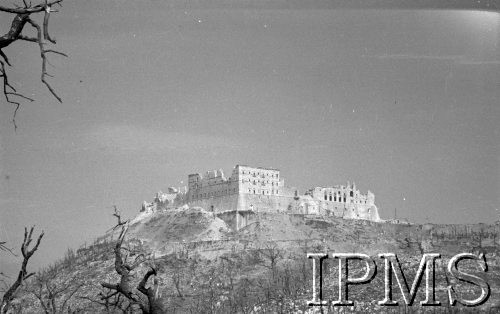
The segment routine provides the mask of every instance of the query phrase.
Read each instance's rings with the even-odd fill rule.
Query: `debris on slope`
[[[212,213],[207,211],[200,207],[195,207],[189,208],[185,207],[181,207],[173,210],[150,212],[142,212],[135,218],[131,222],[131,226],[129,230],[129,236],[148,241],[152,241],[160,245],[170,242],[184,241],[188,242],[199,241],[220,240],[224,238],[229,229],[226,223]]]

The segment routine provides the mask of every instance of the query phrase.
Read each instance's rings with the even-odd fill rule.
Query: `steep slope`
[[[153,242],[158,247],[168,243],[183,241],[193,242],[197,241],[222,240],[229,229],[225,222],[211,213],[199,207],[189,208],[182,207],[172,210],[147,213],[142,213],[132,220],[129,229],[129,235],[135,238],[142,239]]]
[[[312,296],[311,288],[312,276],[311,262],[305,256],[312,252],[361,252],[372,256],[380,270],[371,284],[350,287],[350,296],[357,302],[357,306],[345,310],[386,313],[387,308],[379,307],[375,302],[383,299],[383,262],[376,254],[387,252],[397,253],[405,272],[412,280],[423,252],[440,252],[444,262],[457,253],[481,249],[487,253],[489,268],[487,276],[493,293],[487,303],[473,312],[488,311],[499,302],[499,275],[497,226],[444,226],[398,225],[316,216],[278,214],[258,214],[252,223],[237,231],[231,230],[223,220],[200,208],[180,208],[173,210],[141,213],[131,221],[126,242],[121,246],[129,261],[144,261],[133,271],[136,285],[151,266],[158,270],[159,293],[170,312],[185,313],[211,313],[286,312],[304,313],[312,309],[305,304]],[[118,282],[120,278],[114,270],[114,249],[117,233],[107,235],[91,246],[80,248],[28,283],[21,292],[16,306],[26,313],[39,313],[42,307],[40,299],[44,302],[66,312],[70,309],[80,313],[92,313],[105,311],[116,312],[128,304],[122,297],[116,305],[105,304],[102,298],[108,292],[99,284],[104,281],[111,283]],[[324,297],[330,301],[337,298],[338,264],[331,261],[325,264]],[[447,298],[445,287],[449,281],[442,270],[445,263],[439,263],[436,272],[436,297],[445,305]],[[478,291],[472,285],[457,286],[463,295],[477,295]],[[417,311],[435,311],[435,309],[419,307],[418,300],[423,300],[422,287],[417,296]],[[65,288],[57,295],[50,297],[47,287]],[[364,265],[353,263],[351,270],[356,277]],[[472,273],[478,273],[479,269],[474,263],[464,266]],[[401,298],[397,292],[394,299]],[[138,311],[137,307],[132,306],[133,311]]]

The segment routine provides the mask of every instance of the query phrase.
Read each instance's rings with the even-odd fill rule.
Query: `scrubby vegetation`
[[[434,312],[450,313],[457,312],[497,312],[499,303],[498,226],[483,225],[465,226],[397,225],[311,216],[293,216],[282,214],[261,214],[254,223],[238,231],[226,229],[216,231],[213,226],[222,223],[205,212],[189,211],[187,219],[170,220],[172,213],[158,213],[125,229],[119,228],[92,244],[81,247],[77,251],[69,250],[64,258],[50,267],[41,271],[24,283],[10,309],[11,313],[141,313],[155,313],[151,308],[152,296],[167,313],[291,313],[334,312],[333,307],[313,308],[306,304],[312,297],[312,264],[305,254],[315,252],[356,252],[368,254],[376,261],[379,271],[370,284],[349,286],[349,298],[356,302],[354,307],[343,308],[342,312],[399,313]],[[398,289],[394,285],[394,299],[399,301],[400,307],[380,307],[376,303],[384,298],[383,260],[376,254],[392,251],[397,254],[409,283],[412,283],[423,253],[438,252],[443,255],[436,265],[436,299],[442,303],[442,307],[420,307],[419,302],[425,299],[423,281],[412,307],[405,306]],[[445,287],[452,282],[461,296],[471,298],[479,294],[477,287],[467,283],[458,284],[444,272],[447,260],[456,253],[467,252],[486,252],[489,269],[485,274],[474,261],[464,263],[463,267],[471,273],[487,278],[492,290],[490,299],[484,305],[470,309],[461,306],[449,307]],[[338,298],[338,263],[331,259],[324,263],[323,298],[330,303]],[[180,223],[175,240],[158,241],[158,232],[164,233],[163,227]],[[353,262],[350,266],[350,276],[359,277],[364,273],[364,264]],[[117,272],[117,247],[121,255],[123,266],[128,264],[127,277]],[[128,288],[121,290],[109,286],[124,284],[125,279]]]

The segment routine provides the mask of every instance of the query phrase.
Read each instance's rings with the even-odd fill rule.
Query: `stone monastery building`
[[[219,215],[232,212],[236,212],[245,217],[248,213],[271,212],[281,212],[293,214],[328,215],[351,219],[362,219],[374,221],[380,221],[374,194],[369,191],[364,195],[357,189],[355,183],[345,185],[338,185],[327,187],[314,187],[301,194],[295,189],[286,186],[279,170],[274,168],[252,167],[244,165],[235,165],[229,178],[225,176],[223,170],[211,170],[202,175],[198,173],[188,175],[188,187],[181,191],[174,188],[169,188],[169,193],[158,193],[153,203],[143,203],[143,210],[162,208],[173,208],[185,205],[192,207],[198,206]]]
[[[234,194],[271,195],[283,195],[283,180],[280,184],[279,170],[271,168],[257,168],[241,165],[237,165],[233,170],[230,177],[226,178],[222,170],[207,171],[205,178],[200,174],[192,174],[188,176],[188,201],[193,201]]]

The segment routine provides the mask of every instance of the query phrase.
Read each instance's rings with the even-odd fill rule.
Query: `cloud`
[[[204,134],[196,134],[184,132],[169,132],[152,128],[127,125],[100,125],[85,134],[84,139],[86,145],[95,146],[102,149],[109,149],[119,151],[154,153],[162,153],[171,151],[184,152],[188,152],[208,150],[227,150],[239,148],[239,143],[229,138]]]

